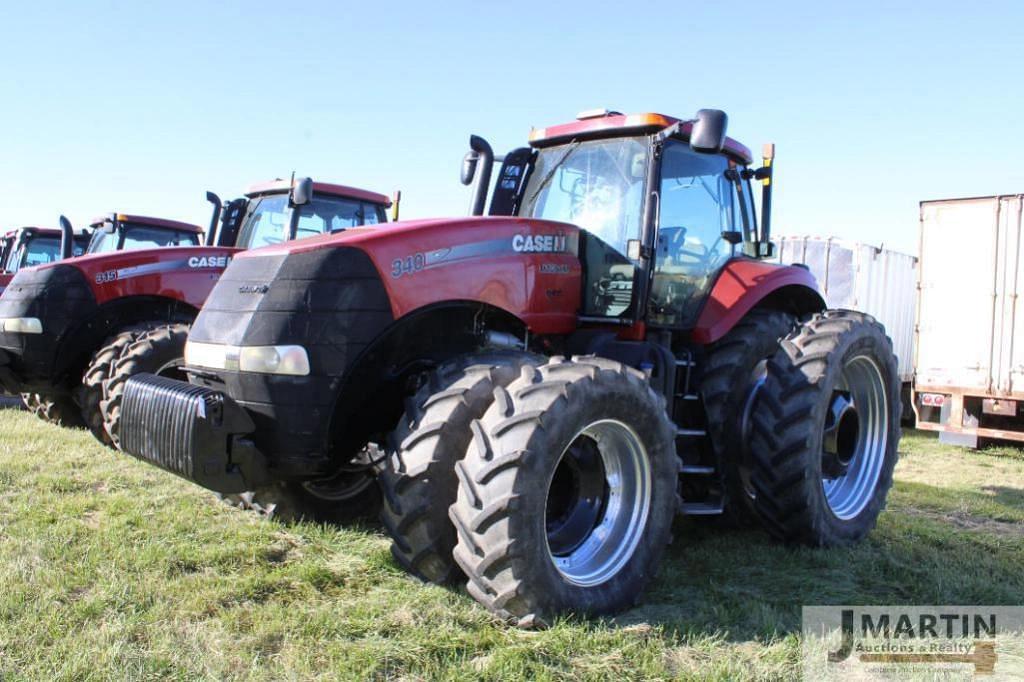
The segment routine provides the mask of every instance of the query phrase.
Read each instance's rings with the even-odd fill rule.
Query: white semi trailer
[[[920,203],[920,273],[916,346],[914,406],[920,429],[939,431],[941,440],[975,448],[980,439],[1024,441],[1024,309],[1020,309],[1019,294],[1024,286],[1024,259],[1022,255],[1022,215],[1024,195],[1017,195],[926,201]]]
[[[898,362],[898,370],[904,386],[904,415],[911,420],[910,401],[911,383],[914,375],[913,354],[917,277],[917,258],[912,255],[869,244],[830,237],[786,236],[776,239],[776,253],[779,261],[786,264],[803,264],[814,274],[830,308],[846,308],[868,313],[883,323],[891,339]]]

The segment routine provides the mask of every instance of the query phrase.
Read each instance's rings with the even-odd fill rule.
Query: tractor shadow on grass
[[[965,524],[963,518],[940,510],[921,510],[906,502],[905,484],[897,484],[898,493],[880,518],[877,528],[858,546],[828,550],[781,546],[761,531],[729,529],[713,521],[681,518],[675,525],[675,539],[666,554],[658,577],[643,597],[640,606],[605,622],[618,626],[645,624],[660,626],[667,637],[713,636],[736,642],[772,639],[801,631],[801,606],[855,604],[1017,604],[1024,589],[1024,522],[999,520],[999,505],[1019,511],[1024,500],[1024,490],[991,486],[984,488],[995,518],[972,514],[975,523]],[[911,498],[942,496],[944,489],[922,486],[931,490],[915,490]]]

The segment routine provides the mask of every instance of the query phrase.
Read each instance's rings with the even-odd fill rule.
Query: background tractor
[[[18,272],[0,301],[0,381],[7,391],[25,393],[26,404],[39,416],[56,424],[85,425],[104,443],[116,444],[121,393],[125,379],[139,370],[178,377],[187,331],[201,304],[233,255],[242,249],[344,229],[351,226],[386,222],[387,196],[343,186],[304,180],[298,183],[275,181],[252,187],[246,195],[225,205],[213,192],[206,196],[215,206],[204,246],[199,226],[146,217],[115,214],[96,220],[87,256]]]
[[[59,260],[62,254],[61,246],[62,232],[58,228],[23,227],[6,232],[0,240],[0,294],[10,282],[16,272],[24,267],[30,267]],[[72,256],[82,255],[86,250],[90,241],[90,232],[83,231],[73,236]]]
[[[188,382],[142,374],[126,382],[121,443],[125,451],[218,492],[275,496],[309,514],[365,504],[354,492],[377,473],[395,558],[413,573],[432,582],[464,581],[470,593],[495,614],[528,627],[563,612],[610,613],[634,604],[658,566],[675,514],[730,515],[734,521],[759,524],[780,541],[825,546],[855,542],[870,532],[884,503],[896,459],[900,405],[895,361],[883,327],[860,313],[827,309],[807,269],[764,262],[770,251],[772,147],[756,170],[749,149],[725,136],[725,113],[702,109],[692,122],[656,114],[587,113],[569,123],[532,131],[530,145],[504,156],[486,217],[401,222],[378,230],[357,229],[240,254],[223,273],[191,329],[185,353]],[[484,213],[494,156],[484,139],[473,137],[462,180],[474,185],[472,213]],[[309,492],[320,485],[350,492],[333,506],[309,507]],[[760,221],[751,183],[762,182]],[[366,457],[368,442],[384,448],[380,457]]]

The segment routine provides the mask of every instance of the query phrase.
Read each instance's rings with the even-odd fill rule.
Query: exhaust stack
[[[206,237],[205,244],[208,246],[215,246],[217,229],[222,211],[222,202],[218,195],[211,191],[206,191],[206,200],[214,205],[213,211]]]
[[[73,253],[74,235],[73,227],[70,222],[65,216],[61,215],[59,219],[61,232],[60,253],[61,260],[72,257]]]
[[[473,184],[473,189],[470,207],[470,215],[477,216],[483,215],[494,162],[494,153],[488,142],[481,137],[474,135],[470,137],[470,151],[464,156],[462,171],[462,184],[467,185]]]

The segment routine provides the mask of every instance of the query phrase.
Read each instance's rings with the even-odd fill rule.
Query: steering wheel
[[[685,264],[703,266],[707,269],[714,265],[717,259],[715,255],[722,240],[721,236],[710,247],[702,244],[692,245],[686,249],[686,228],[681,225],[668,225],[658,229],[658,241],[667,238],[667,242],[664,246],[666,255],[682,261],[685,257],[691,260]],[[658,244],[658,250],[663,248],[663,244]],[[693,246],[698,247],[699,251],[694,250]]]

